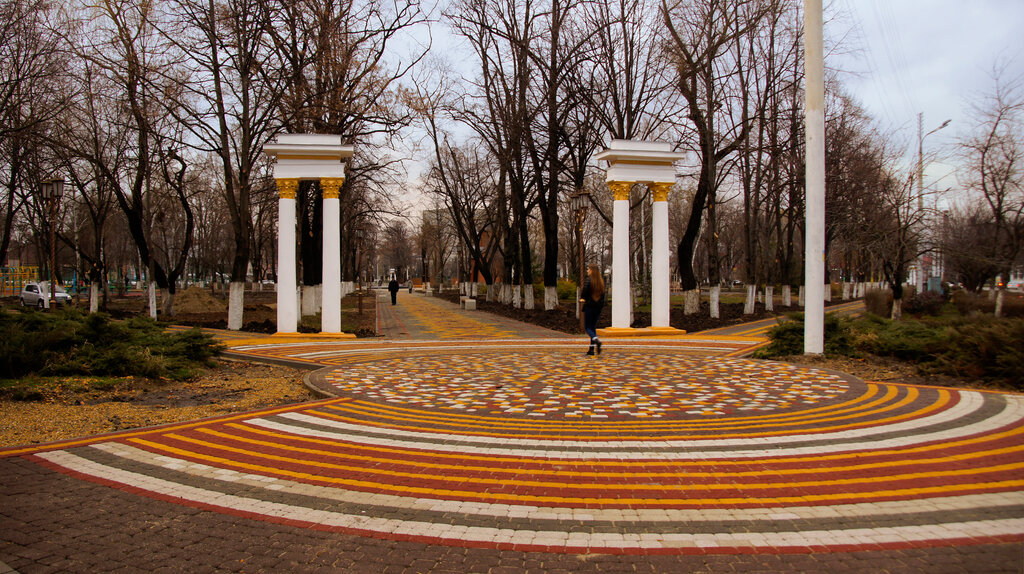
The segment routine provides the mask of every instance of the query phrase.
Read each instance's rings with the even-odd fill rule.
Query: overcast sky
[[[841,74],[844,86],[878,122],[881,129],[906,148],[908,161],[916,161],[917,113],[924,113],[924,132],[931,131],[948,119],[953,120],[948,127],[927,137],[925,141],[926,154],[935,158],[926,171],[926,183],[937,181],[936,187],[956,187],[956,176],[950,175],[955,139],[971,129],[967,101],[992,88],[991,72],[996,61],[1008,64],[1006,79],[1013,77],[1024,78],[1024,0],[824,0],[828,19],[825,32],[829,43],[826,65]],[[447,36],[447,29],[434,31]]]
[[[951,148],[955,137],[970,130],[971,123],[965,102],[981,93],[992,91],[992,67],[997,61],[1009,64],[1005,77],[1024,77],[1024,0],[832,0],[831,9],[834,19],[826,24],[826,34],[834,44],[834,52],[827,56],[827,66],[842,71],[844,84],[885,130],[895,130],[916,151],[917,113],[924,113],[924,132],[931,131],[948,119],[953,120],[948,127],[926,138],[926,152],[939,152],[943,146]]]

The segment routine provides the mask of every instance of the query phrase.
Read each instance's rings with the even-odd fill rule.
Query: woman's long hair
[[[591,297],[593,301],[599,301],[605,292],[605,284],[597,266],[592,264],[588,269],[588,273],[591,285]]]

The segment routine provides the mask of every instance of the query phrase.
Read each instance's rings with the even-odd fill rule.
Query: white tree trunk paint
[[[766,311],[774,311],[774,285],[769,285],[765,287],[765,303],[764,301]]]
[[[90,286],[90,301],[89,312],[94,313],[98,312],[99,308],[99,303],[100,293],[99,286],[97,282],[93,282]]]
[[[148,305],[150,317],[157,320],[157,298],[156,294],[157,286],[155,281],[150,281],[148,284]]]
[[[710,317],[715,318],[720,318],[720,309],[719,305],[721,288],[720,285],[715,285],[710,288]]]
[[[697,289],[684,291],[684,315],[690,315],[700,312],[700,291],[698,287]]]
[[[783,307],[790,307],[792,304],[792,287],[787,284],[782,286],[782,291]]]
[[[746,284],[746,294],[744,308],[744,314],[749,315],[753,314],[755,310],[756,294],[756,285],[752,284]]]
[[[240,330],[243,325],[244,307],[245,281],[232,281],[229,286],[228,324],[227,326],[229,330]]]
[[[546,286],[544,296],[544,306],[545,310],[550,310],[555,309],[558,305],[558,292],[556,286]]]

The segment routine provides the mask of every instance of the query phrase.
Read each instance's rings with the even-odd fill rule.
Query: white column
[[[614,196],[613,211],[612,296],[612,328],[629,328],[631,312],[629,250],[629,194],[632,183],[626,182],[608,182]]]
[[[669,270],[670,264],[669,247],[668,206],[667,199],[672,183],[654,183],[650,185],[653,197],[653,220],[651,274],[652,289],[651,310],[651,327],[670,327],[670,281]]]
[[[344,180],[339,178],[322,178],[320,181],[323,194],[323,243],[321,332],[330,333],[341,333],[341,307],[340,222],[339,189]]]
[[[296,254],[296,214],[295,197],[299,182],[297,179],[276,179],[279,195],[278,247],[277,298],[277,333],[297,333],[298,311],[298,304],[296,295],[297,281]]]
[[[822,354],[824,350],[824,303],[825,245],[824,226],[825,204],[824,79],[822,0],[805,0],[805,17],[804,26],[805,48],[806,106],[805,114],[806,150],[806,195],[805,283],[806,287],[804,349],[804,354]]]

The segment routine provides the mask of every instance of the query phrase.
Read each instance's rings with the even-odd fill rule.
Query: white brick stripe
[[[857,518],[918,513],[962,511],[977,508],[995,508],[1024,505],[1024,492],[991,493],[899,501],[885,501],[824,506],[786,506],[766,508],[638,509],[571,508],[500,504],[450,500],[428,499],[412,496],[359,492],[226,469],[158,454],[120,443],[109,442],[91,445],[96,449],[124,459],[183,472],[203,478],[268,489],[278,492],[301,495],[349,503],[415,511],[430,511],[507,518],[574,521],[626,521],[638,523],[713,521],[782,521],[844,517]]]
[[[421,536],[451,543],[470,542],[501,544],[607,548],[764,547],[775,548],[829,545],[892,544],[958,539],[968,536],[1018,536],[1024,533],[1024,519],[985,520],[927,525],[809,531],[745,533],[597,533],[479,527],[417,521],[404,521],[297,507],[211,491],[104,466],[64,451],[52,451],[35,455],[71,470],[162,495],[231,510],[333,527],[363,530],[399,536]]]

